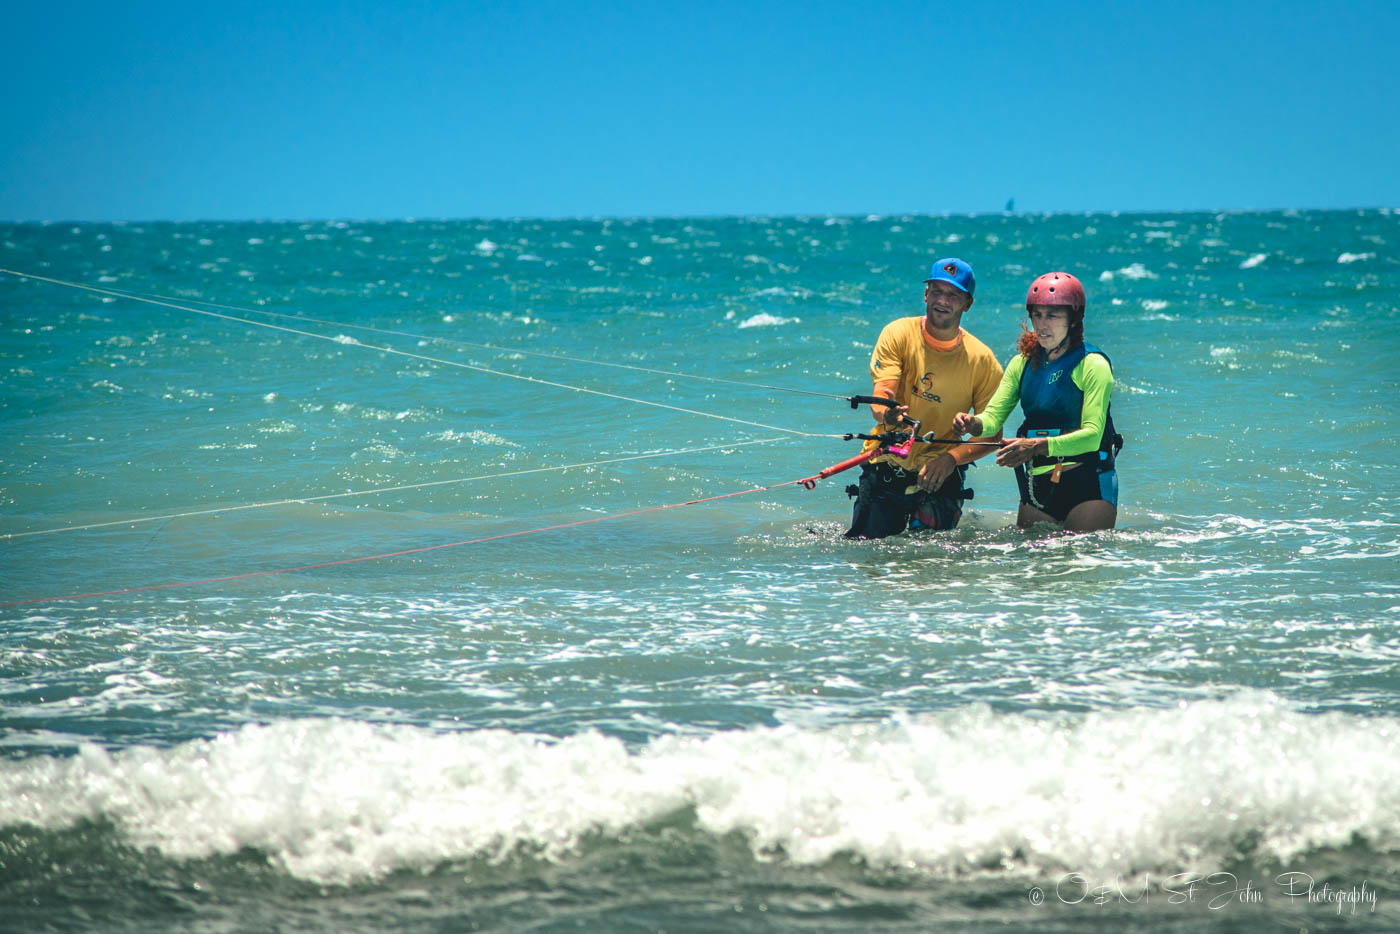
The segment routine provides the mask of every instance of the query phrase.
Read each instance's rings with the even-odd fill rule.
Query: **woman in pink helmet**
[[[1114,528],[1116,521],[1118,490],[1115,460],[1124,440],[1115,432],[1109,407],[1114,375],[1106,353],[1083,339],[1085,292],[1078,278],[1061,271],[1036,277],[1027,292],[1026,307],[1033,330],[1023,329],[1016,356],[1007,365],[1000,385],[982,413],[957,415],[952,426],[955,432],[983,437],[999,432],[1019,400],[1025,419],[1014,438],[1007,440],[997,454],[997,464],[1015,468],[1021,500],[1016,523],[1023,528],[1039,522],[1056,522],[1069,531],[1083,532]]]

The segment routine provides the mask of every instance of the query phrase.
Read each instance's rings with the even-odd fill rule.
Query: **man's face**
[[[962,316],[972,303],[972,297],[948,282],[934,281],[925,284],[926,321],[929,331],[937,336],[941,332],[951,337],[958,327]]]

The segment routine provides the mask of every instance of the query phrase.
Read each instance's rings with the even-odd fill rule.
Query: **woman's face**
[[[1035,305],[1030,307],[1028,314],[1040,346],[1048,351],[1055,349],[1064,341],[1069,332],[1070,310],[1064,306],[1055,306]]]

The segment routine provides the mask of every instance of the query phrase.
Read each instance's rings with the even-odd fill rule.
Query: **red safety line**
[[[250,572],[222,577],[144,586],[110,591],[17,601],[0,602],[0,606],[14,606],[122,595],[148,591],[205,585],[249,578],[325,568],[403,556],[532,534],[569,528],[605,521],[630,517],[760,492],[798,484],[806,485],[809,480],[792,480],[781,483],[703,498],[543,527],[374,555],[285,568]]]

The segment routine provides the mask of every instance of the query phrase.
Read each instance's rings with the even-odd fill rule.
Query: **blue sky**
[[[1400,2],[1195,2],[807,3],[785,2],[370,2],[309,0],[299,3],[12,2],[0,48],[9,72],[0,106],[0,220],[632,216],[750,214],[973,213],[999,211],[1012,196],[1019,211],[1242,209],[1400,206]]]

